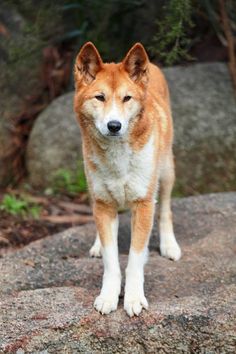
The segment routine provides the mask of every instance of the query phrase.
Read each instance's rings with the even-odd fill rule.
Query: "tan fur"
[[[103,150],[97,136],[91,134],[90,128],[93,123],[86,118],[82,106],[85,100],[90,99],[97,93],[105,90],[115,93],[119,105],[123,106],[119,96],[120,92],[126,92],[131,84],[133,94],[142,103],[143,108],[138,118],[134,123],[129,136],[129,143],[134,152],[142,149],[150,137],[150,135],[154,133],[156,147],[153,161],[154,171],[146,197],[143,201],[138,200],[135,209],[134,224],[139,226],[134,228],[134,232],[132,244],[136,250],[141,250],[146,242],[152,226],[153,204],[153,197],[157,188],[157,176],[163,156],[168,153],[171,148],[173,133],[172,122],[169,104],[169,94],[167,85],[163,75],[159,69],[154,65],[148,62],[145,68],[145,79],[140,80],[134,84],[127,77],[127,65],[134,67],[134,62],[129,63],[130,51],[127,55],[123,62],[118,64],[103,64],[97,51],[98,58],[92,68],[94,72],[89,76],[93,75],[96,67],[97,73],[96,80],[90,85],[83,81],[83,76],[79,75],[77,68],[81,66],[81,54],[78,55],[75,71],[76,85],[77,90],[75,97],[75,110],[82,130],[84,146],[84,154],[86,169],[91,170],[92,172],[96,170],[96,166],[90,158],[92,152],[104,158]],[[98,229],[103,230],[102,224],[108,216],[104,212],[106,208],[109,209],[110,205],[103,204],[103,209],[94,208],[94,213],[95,219]],[[106,104],[105,110],[110,108],[111,102],[111,98]],[[99,231],[102,242],[106,242],[107,237],[103,237]],[[93,186],[91,186],[91,192],[93,195]],[[145,59],[148,60],[145,52],[144,54]],[[145,219],[140,220],[145,214]],[[99,104],[99,102],[95,102],[95,106]],[[107,230],[104,226],[104,232]]]
[[[93,211],[98,232],[99,233],[101,242],[103,246],[108,245],[112,241],[111,236],[112,232],[111,231],[111,223],[116,217],[117,213],[116,208],[112,205],[107,205],[100,201],[96,201],[93,207]]]
[[[141,44],[134,45],[121,63],[103,63],[97,50],[92,43],[86,43],[79,52],[75,65],[75,90],[74,107],[82,134],[85,169],[93,204],[93,212],[99,236],[91,253],[100,254],[99,247],[100,241],[104,251],[106,275],[100,295],[95,302],[95,308],[102,313],[108,313],[116,308],[120,289],[120,272],[118,263],[117,236],[117,212],[120,207],[130,207],[132,211],[132,236],[130,256],[127,268],[127,280],[125,302],[125,309],[129,315],[139,314],[142,308],[148,306],[142,288],[143,268],[147,246],[153,223],[156,193],[160,182],[160,241],[161,254],[177,261],[182,253],[174,237],[170,204],[170,197],[175,177],[173,156],[172,151],[173,129],[168,86],[160,68],[150,63],[145,50]],[[108,124],[112,120],[119,120],[121,125],[120,131],[115,138],[110,134]],[[108,293],[114,294],[110,300]],[[138,294],[134,295],[136,286]],[[111,291],[115,286],[116,292]],[[135,267],[136,261],[139,266]]]
[[[152,201],[143,201],[135,203],[132,209],[132,238],[131,245],[135,251],[139,252],[142,251],[147,244],[147,238],[150,234],[152,228],[153,220],[154,209],[154,205]]]
[[[133,126],[130,132],[129,143],[133,150],[139,151],[146,143],[152,132],[155,136],[156,150],[156,154],[160,161],[161,154],[165,154],[167,150],[171,149],[173,135],[172,122],[169,104],[169,97],[168,88],[164,77],[159,68],[148,62],[147,71],[149,80],[146,88],[142,81],[137,83],[134,87],[133,82],[127,81],[127,72],[125,71],[122,63],[116,64],[112,63],[110,64],[101,64],[101,69],[98,73],[94,84],[88,85],[84,83],[82,77],[78,76],[77,68],[75,68],[76,87],[75,104],[75,109],[82,132],[83,138],[85,165],[88,169],[95,170],[97,166],[90,160],[90,155],[92,151],[103,157],[103,151],[99,143],[99,138],[95,135],[91,135],[90,128],[92,124],[86,117],[81,107],[84,101],[93,98],[96,92],[100,92],[104,86],[107,90],[115,92],[118,88],[122,92],[122,86],[127,86],[123,90],[125,93],[131,84],[134,95],[142,104],[145,99],[145,103],[142,112]],[[154,193],[155,187],[150,180],[150,194]],[[111,103],[111,99],[106,104],[106,109],[108,109]],[[122,103],[118,95],[118,104],[122,107]]]

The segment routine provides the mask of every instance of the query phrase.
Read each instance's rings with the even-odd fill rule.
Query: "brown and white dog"
[[[170,198],[175,176],[172,150],[173,130],[168,88],[164,77],[159,68],[150,63],[146,52],[142,45],[138,43],[133,46],[121,63],[104,63],[94,45],[89,41],[81,49],[76,59],[75,68],[75,90],[74,107],[82,133],[84,161],[87,179],[93,203],[93,211],[97,229],[97,236],[94,244],[90,251],[91,256],[103,255],[104,269],[103,282],[100,294],[95,300],[94,307],[103,314],[107,314],[117,309],[118,301],[121,288],[121,274],[118,257],[117,235],[118,231],[118,208],[130,207],[132,214],[132,236],[126,275],[124,307],[129,316],[139,315],[142,309],[149,307],[144,294],[144,265],[147,259],[149,237],[152,229],[156,194],[160,188],[160,208],[159,213],[160,249],[161,255],[174,260],[179,260],[181,256],[181,251],[174,236],[170,203]]]

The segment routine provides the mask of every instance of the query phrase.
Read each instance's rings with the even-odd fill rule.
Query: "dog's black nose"
[[[119,121],[113,120],[111,121],[109,121],[107,125],[109,131],[113,133],[114,133],[118,132],[121,128],[121,123]]]

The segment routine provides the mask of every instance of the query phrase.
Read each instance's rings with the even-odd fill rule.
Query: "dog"
[[[159,68],[150,62],[147,54],[142,44],[136,43],[129,51],[121,63],[103,63],[99,52],[92,43],[88,42],[81,49],[76,58],[74,70],[75,84],[74,109],[81,129],[85,171],[93,206],[93,213],[97,230],[96,240],[90,251],[91,256],[103,256],[104,274],[100,295],[95,299],[94,306],[96,310],[103,314],[107,314],[117,309],[121,285],[121,273],[119,264],[117,239],[118,229],[118,208],[130,208],[132,213],[131,228],[131,242],[126,273],[124,308],[129,316],[139,315],[143,308],[147,310],[148,304],[144,292],[144,267],[148,253],[148,244],[153,224],[156,194],[160,192],[159,224],[160,240],[160,252],[162,256],[177,261],[181,256],[181,251],[174,235],[170,202],[171,193],[175,178],[173,155],[172,151],[173,129],[168,87],[163,74]]]

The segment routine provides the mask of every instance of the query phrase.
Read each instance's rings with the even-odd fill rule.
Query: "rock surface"
[[[170,87],[175,129],[175,142],[174,146],[176,161],[178,181],[177,188],[181,193],[189,194],[196,190],[202,192],[230,190],[236,188],[235,180],[236,168],[234,158],[236,147],[236,126],[235,122],[236,112],[236,102],[229,73],[226,65],[222,63],[210,63],[193,65],[186,67],[172,67],[164,70]],[[30,178],[30,182],[34,185],[46,186],[57,170],[63,168],[75,171],[77,164],[77,160],[81,160],[80,138],[73,111],[73,92],[59,98],[44,112],[38,118],[33,130],[28,147],[28,167]]]
[[[72,171],[76,171],[78,160],[82,160],[81,141],[81,137],[79,127],[75,119],[75,115],[73,109],[73,92],[62,96],[53,101],[51,105],[46,110],[41,113],[36,122],[32,131],[27,151],[27,166],[30,173],[30,180],[33,185],[46,186],[51,183],[55,177],[56,172],[61,169],[68,169]]]
[[[176,159],[176,173],[179,178],[179,190],[187,194],[191,193],[195,190],[201,193],[206,193],[218,191],[235,190],[236,186],[235,178],[236,170],[236,165],[234,159],[236,148],[236,99],[228,69],[225,63],[205,63],[185,67],[169,68],[164,70],[169,84],[171,97],[175,131],[175,137],[174,148]]]
[[[93,224],[70,229],[65,232],[34,242],[16,252],[7,255],[0,259],[1,278],[0,283],[0,353],[170,353],[235,353],[236,343],[236,296],[236,259],[235,255],[236,229],[236,193],[223,193],[175,200],[173,204],[176,235],[182,247],[183,255],[181,261],[175,263],[160,257],[157,251],[157,230],[155,226],[151,241],[149,262],[146,266],[146,279],[145,288],[150,307],[148,311],[143,312],[140,317],[128,318],[123,309],[123,293],[117,311],[107,316],[102,316],[93,309],[92,305],[101,285],[102,269],[102,260],[88,258],[88,251],[94,237],[95,229]],[[127,255],[129,240],[129,216],[123,213],[120,218],[120,259],[123,272],[127,261]]]

